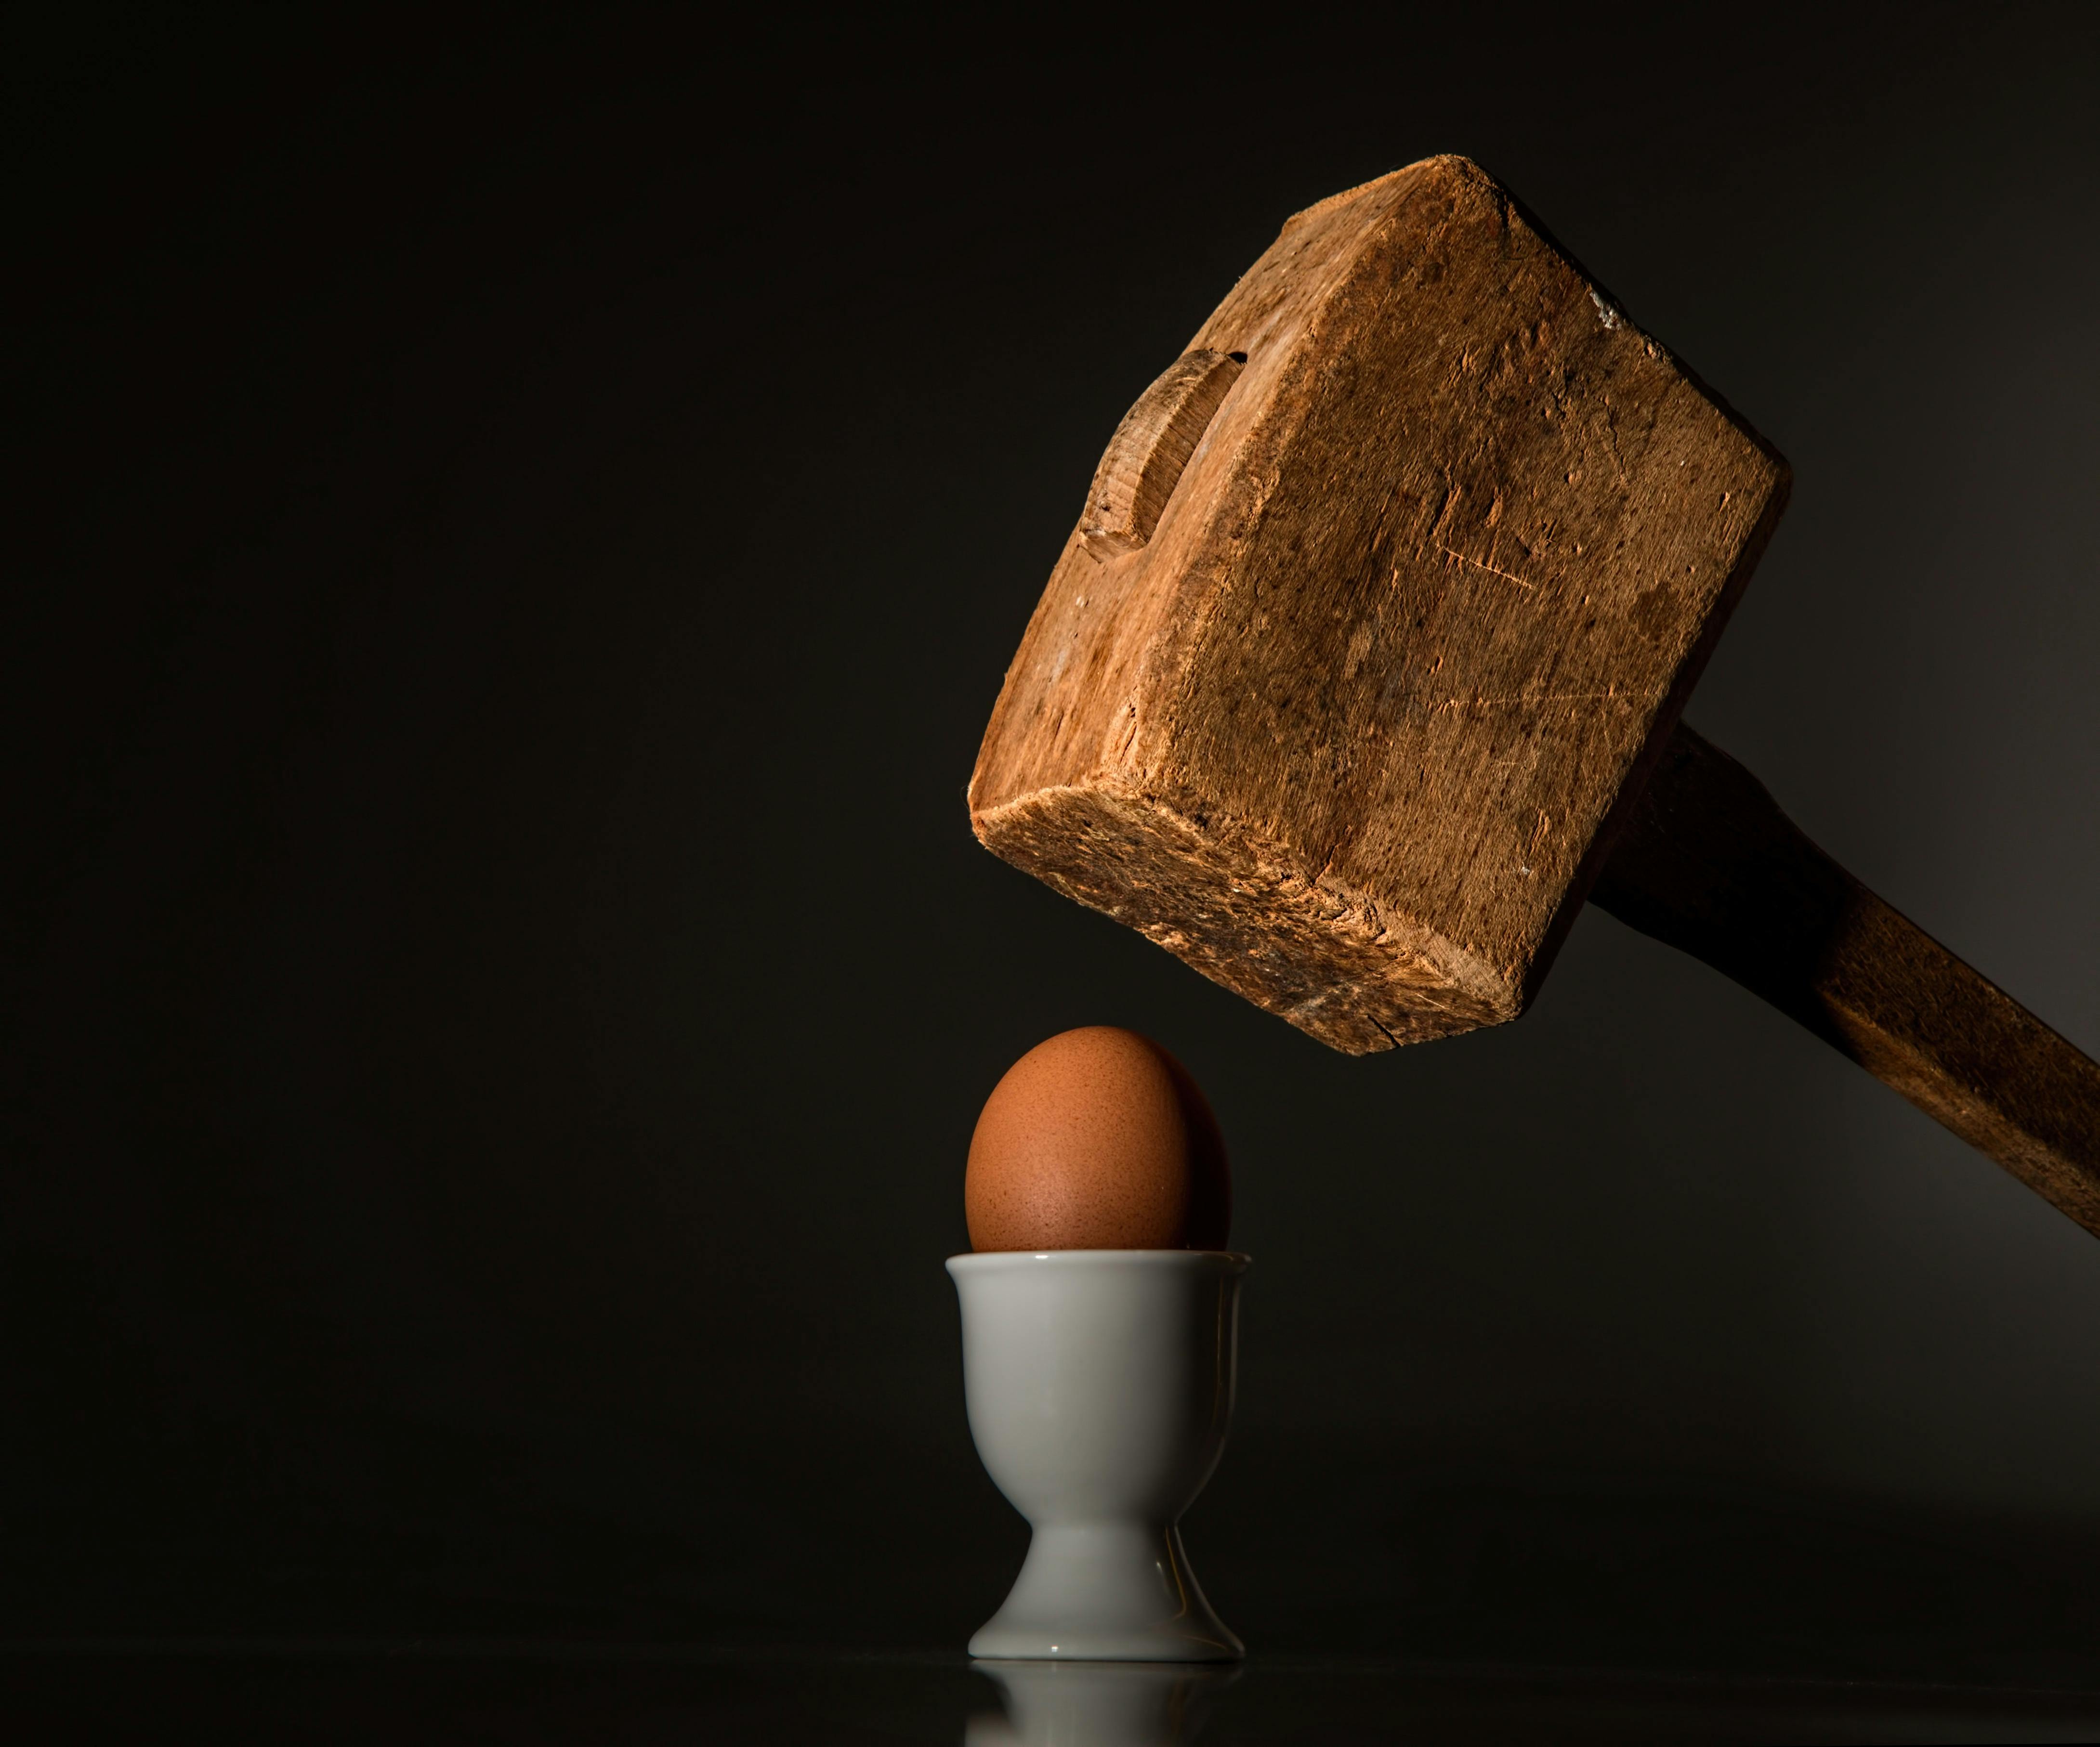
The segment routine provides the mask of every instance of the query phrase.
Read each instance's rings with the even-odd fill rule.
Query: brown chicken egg
[[[972,1246],[978,1252],[1094,1248],[1224,1249],[1230,1221],[1230,1182],[1222,1136],[1206,1099],[1185,1067],[1162,1047],[1135,1032],[1101,1025],[1066,1031],[1037,1045],[1007,1072],[987,1100],[972,1138],[965,1177],[965,1212]]]

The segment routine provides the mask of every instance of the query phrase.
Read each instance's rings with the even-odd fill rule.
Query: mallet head
[[[969,788],[973,826],[987,847],[1068,895],[1131,924],[1206,974],[1334,1046],[1357,1054],[1515,1018],[1530,1000],[1785,503],[1784,460],[1648,337],[1471,162],[1446,156],[1418,163],[1297,214],[1118,429],[1006,678]]]

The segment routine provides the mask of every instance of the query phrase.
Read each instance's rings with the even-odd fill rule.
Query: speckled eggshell
[[[1063,1032],[1036,1046],[1008,1070],[988,1098],[972,1138],[965,1180],[965,1212],[972,1246],[978,1252],[1096,1248],[1224,1249],[1230,1226],[1230,1182],[1222,1135],[1201,1090],[1172,1054],[1139,1033],[1110,1027],[1088,1027]]]

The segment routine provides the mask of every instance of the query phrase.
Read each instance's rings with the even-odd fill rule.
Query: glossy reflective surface
[[[1030,1743],[1032,1747],[1151,1747],[1152,1743],[1489,1743],[2072,1742],[2100,1739],[2100,1689],[2080,1692],[1692,1678],[1255,1657],[1241,1668],[973,1665],[960,1656],[721,1650],[675,1646],[482,1643],[48,1645],[0,1652],[0,1723],[12,1738],[46,1740],[196,1737],[334,1742],[735,1744]]]
[[[999,1687],[1002,1714],[973,1716],[964,1732],[968,1747],[992,1747],[992,1744],[1022,1744],[1022,1747],[1162,1747],[1199,1738],[1215,1696],[1240,1677],[1238,1666],[1197,1664],[982,1660],[973,1666]]]

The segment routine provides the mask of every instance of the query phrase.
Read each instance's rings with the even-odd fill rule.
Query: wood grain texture
[[[1190,356],[1244,354],[1140,546],[1112,552],[1075,526],[1008,672],[969,788],[973,828],[994,851],[1144,932],[1205,973],[1340,1050],[1368,1051],[1514,1018],[1531,998],[1605,851],[1621,792],[1638,788],[1781,508],[1785,463],[1622,314],[1476,165],[1448,156],[1413,165],[1298,214],[1193,337]]]
[[[1592,900],[1630,926],[1694,955],[1792,1016],[2001,1164],[2085,1228],[2100,1234],[2100,1067],[1853,878],[1795,827],[1749,771],[1680,724],[1638,800],[1591,893]]]
[[[1244,356],[1199,348],[1182,355],[1145,391],[1119,425],[1096,471],[1081,524],[1081,536],[1096,556],[1106,559],[1136,550],[1148,542],[1198,442],[1244,363]]]

